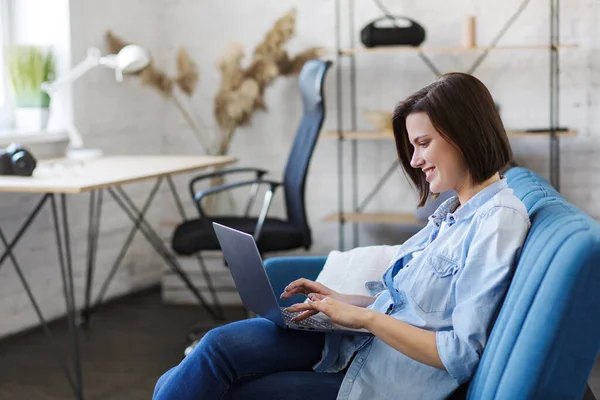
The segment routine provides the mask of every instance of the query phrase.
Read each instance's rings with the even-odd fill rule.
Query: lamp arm
[[[58,79],[51,82],[44,82],[41,89],[50,94],[57,91],[59,87],[67,83],[74,81],[101,63],[101,54],[99,49],[95,48],[90,48],[87,53],[87,57],[74,67],[66,74]]]

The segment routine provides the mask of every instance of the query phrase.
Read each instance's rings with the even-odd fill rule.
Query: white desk
[[[227,156],[182,156],[168,155],[124,156],[108,156],[87,160],[76,161],[61,159],[39,162],[32,177],[0,176],[0,192],[12,192],[42,194],[41,198],[13,239],[9,241],[0,228],[0,239],[6,248],[0,259],[0,267],[7,258],[11,259],[24,286],[43,327],[49,335],[47,325],[24,277],[20,265],[11,251],[46,203],[50,203],[54,225],[68,319],[72,330],[72,345],[75,375],[74,380],[65,361],[57,350],[53,348],[77,399],[84,399],[77,329],[80,322],[75,302],[70,238],[66,195],[90,192],[90,199],[85,303],[81,317],[85,325],[93,308],[100,304],[104,294],[135,234],[139,230],[169,266],[177,273],[200,302],[214,318],[217,314],[193,285],[170,251],[145,219],[145,215],[162,181],[166,179],[175,198],[180,214],[185,218],[181,202],[170,177],[175,174],[231,164],[238,160]],[[90,307],[90,301],[100,223],[102,200],[104,189],[108,192],[132,221],[133,226],[94,305]],[[143,181],[150,179],[157,179],[143,207],[139,210],[122,188],[124,184]],[[59,196],[60,212],[56,204],[55,195]]]
[[[236,158],[224,156],[184,156],[155,155],[151,156],[108,156],[82,161],[59,159],[40,162],[32,177],[0,176],[0,192],[16,192],[69,194],[80,193],[155,178],[212,167],[224,166],[236,162]]]

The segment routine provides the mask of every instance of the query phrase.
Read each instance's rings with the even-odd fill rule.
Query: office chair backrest
[[[303,229],[304,233],[304,247],[308,249],[311,244],[311,236],[305,210],[305,184],[309,163],[325,117],[324,90],[324,79],[327,71],[331,65],[332,61],[310,60],[304,64],[299,76],[299,83],[303,106],[303,112],[285,169],[283,181],[288,219],[293,224]]]

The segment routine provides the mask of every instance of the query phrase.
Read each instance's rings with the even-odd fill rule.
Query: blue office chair
[[[305,206],[305,183],[310,160],[325,117],[324,84],[325,75],[331,65],[331,61],[311,60],[305,63],[299,75],[299,83],[303,105],[303,115],[299,122],[289,158],[286,165],[282,183],[265,179],[266,170],[255,168],[234,168],[196,176],[189,183],[190,192],[199,212],[199,218],[185,221],[177,226],[172,237],[172,248],[178,255],[191,255],[206,250],[220,250],[212,225],[212,221],[252,234],[256,241],[261,252],[283,251],[303,248],[308,250],[312,243],[311,233],[307,220]],[[204,198],[213,194],[246,186],[250,187],[250,194],[244,215],[211,216],[206,213],[201,203]],[[255,179],[239,181],[200,191],[195,190],[197,183],[213,177],[251,172],[255,173]],[[283,186],[287,215],[286,219],[268,217],[268,213],[274,193],[279,186]],[[248,215],[260,185],[267,186],[262,208],[257,217]]]

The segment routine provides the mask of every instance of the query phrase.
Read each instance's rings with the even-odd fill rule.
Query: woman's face
[[[409,140],[415,149],[411,162],[411,167],[421,169],[430,185],[430,192],[439,193],[454,189],[458,192],[469,187],[470,176],[463,158],[458,149],[443,138],[433,126],[427,114],[423,112],[417,112],[409,115],[406,120],[406,126]]]

